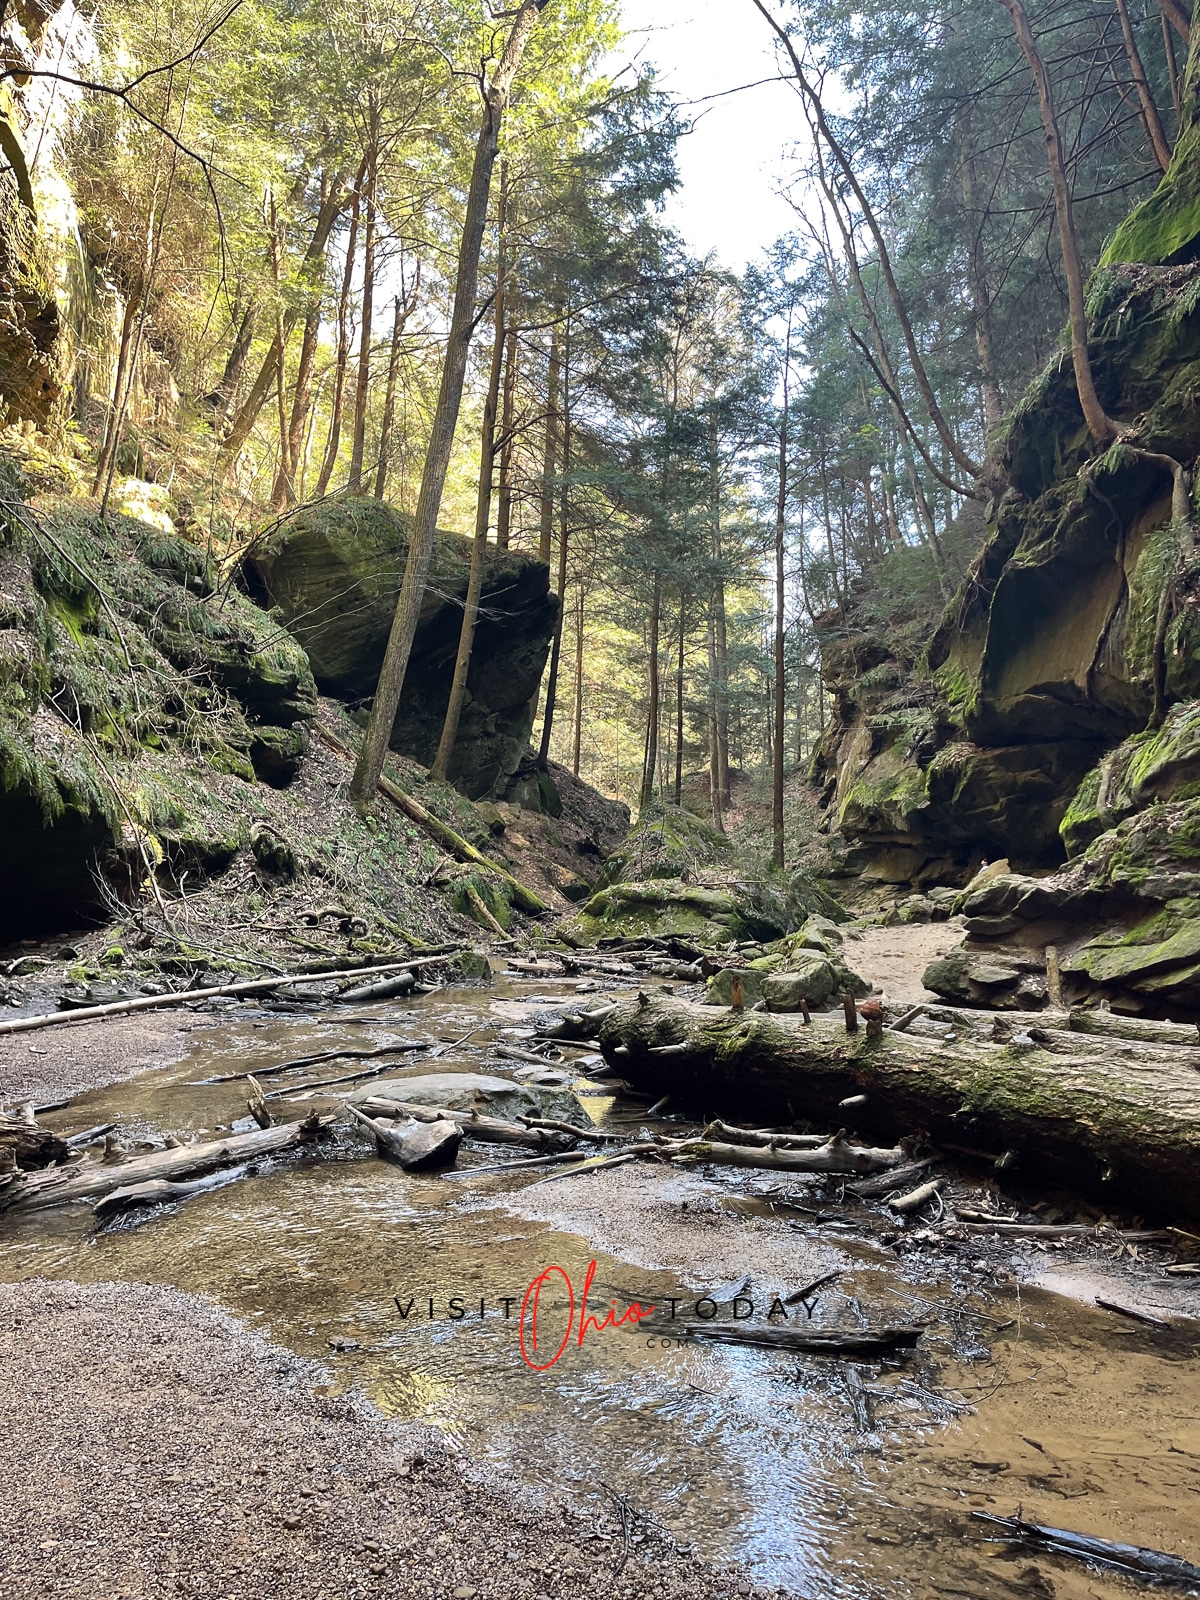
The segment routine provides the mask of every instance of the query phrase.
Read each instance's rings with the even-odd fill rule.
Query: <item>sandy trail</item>
[[[924,987],[921,976],[928,964],[962,943],[963,930],[958,921],[938,923],[900,925],[888,928],[877,927],[847,930],[845,953],[849,964],[867,980],[881,989],[887,999],[902,1005],[911,1005],[923,1001],[936,1002],[940,998]]]

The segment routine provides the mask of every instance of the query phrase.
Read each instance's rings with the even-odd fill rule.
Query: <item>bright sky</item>
[[[794,230],[797,220],[790,206],[774,191],[787,168],[786,152],[804,126],[795,94],[787,84],[775,82],[699,105],[683,105],[684,114],[699,118],[695,131],[682,141],[679,156],[682,185],[667,214],[698,256],[715,250],[723,266],[738,271],[782,234]],[[686,103],[768,77],[776,72],[773,34],[751,0],[621,0],[627,53],[658,66],[662,86]]]

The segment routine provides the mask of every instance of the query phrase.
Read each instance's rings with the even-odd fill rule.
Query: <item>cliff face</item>
[[[1097,271],[1090,288],[1091,347],[1098,390],[1109,415],[1135,430],[1138,451],[1118,443],[1097,459],[1080,410],[1069,356],[1062,354],[1036,381],[1013,416],[995,464],[987,539],[962,588],[933,632],[902,647],[869,634],[830,637],[822,652],[825,678],[836,697],[836,715],[817,760],[840,831],[870,847],[880,875],[892,881],[949,876],[994,853],[1039,868],[1062,861],[1072,838],[1060,829],[1077,791],[1109,751],[1171,706],[1200,696],[1200,569],[1187,532],[1171,522],[1171,475],[1138,452],[1154,452],[1193,466],[1200,449],[1200,266],[1110,262]]]
[[[1046,947],[1054,944],[1068,1002],[1102,1000],[1117,1010],[1200,1018],[1200,576],[1196,471],[1200,445],[1200,28],[1188,64],[1183,122],[1172,166],[1159,189],[1119,229],[1088,288],[1089,344],[1099,398],[1123,439],[1098,455],[1084,423],[1071,362],[1064,352],[1026,393],[992,459],[987,540],[941,622],[904,646],[865,634],[831,637],[823,653],[826,679],[836,696],[836,715],[817,759],[833,818],[886,881],[963,880],[985,855],[1009,858],[971,885],[962,902],[968,942],[925,974],[926,985],[967,1003],[1015,1004],[1025,969],[1041,971]],[[1186,473],[1187,510],[1172,508],[1173,461]]]

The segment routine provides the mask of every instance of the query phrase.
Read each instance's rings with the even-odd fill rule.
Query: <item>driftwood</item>
[[[528,1126],[482,1115],[477,1112],[428,1107],[383,1096],[374,1096],[361,1102],[359,1109],[371,1117],[396,1119],[405,1117],[422,1122],[453,1121],[460,1125],[464,1136],[486,1142],[501,1143],[548,1151],[560,1150],[567,1147],[559,1129],[577,1138],[581,1132],[564,1123]]]
[[[726,1165],[810,1173],[872,1173],[900,1167],[905,1162],[905,1152],[899,1148],[877,1149],[850,1144],[840,1132],[815,1149],[763,1148],[752,1146],[720,1143],[703,1138],[677,1141],[660,1145],[661,1152],[674,1160],[705,1161]]]
[[[372,1059],[428,1049],[428,1041],[402,1043],[370,1049],[352,1049],[330,1050],[264,1067],[258,1067],[239,1072],[219,1075],[200,1080],[188,1080],[188,1086],[205,1086],[247,1079],[252,1076],[258,1078],[273,1076],[329,1060],[340,1059]]]
[[[249,1164],[227,1169],[190,1181],[176,1182],[163,1179],[156,1179],[114,1190],[96,1203],[94,1213],[96,1220],[102,1222],[113,1216],[132,1209],[179,1202],[241,1178],[254,1170]]]
[[[485,1175],[500,1172],[544,1167],[570,1162],[581,1164],[587,1159],[586,1152],[577,1150],[542,1156],[480,1166],[474,1166],[458,1168],[446,1175],[450,1177]]]
[[[0,1152],[4,1152],[4,1166],[27,1170],[46,1167],[53,1163],[65,1160],[69,1152],[66,1142],[58,1135],[38,1124],[30,1106],[21,1109],[20,1115],[0,1115]]]
[[[341,993],[338,997],[342,1002],[361,1002],[385,999],[410,994],[416,986],[416,977],[413,971],[407,970],[391,978],[377,982],[356,986]]]
[[[976,1234],[995,1234],[1001,1237],[1022,1237],[1043,1238],[1115,1240],[1140,1243],[1169,1242],[1176,1238],[1173,1230],[1119,1230],[1087,1224],[1028,1224],[1006,1220],[958,1220],[954,1226]]]
[[[597,1036],[597,1031],[617,1008],[614,1004],[606,1004],[589,1012],[573,1013],[564,1013],[555,1022],[537,1030],[539,1038],[570,1042],[591,1040]]]
[[[395,806],[459,860],[482,866],[504,879],[508,886],[514,904],[535,916],[550,910],[548,905],[506,870],[489,858],[385,776],[380,776],[377,789]],[[314,726],[319,736],[328,746],[347,760],[354,762],[354,753],[339,739],[318,722]]]
[[[362,966],[331,971],[279,975],[198,989],[187,989],[159,995],[149,995],[112,1003],[44,1014],[0,1022],[0,1036],[64,1024],[97,1020],[144,1010],[182,1005],[209,998],[229,997],[268,992],[275,989],[300,984],[363,976],[384,971],[408,969],[416,963],[407,961],[371,966]]]
[[[273,1119],[266,1102],[267,1098],[259,1084],[254,1077],[250,1076],[247,1081],[250,1092],[247,1102],[247,1107],[252,1117],[261,1129],[267,1129],[273,1125]]]
[[[439,1119],[432,1122],[420,1122],[410,1119],[407,1126],[390,1126],[350,1106],[351,1115],[372,1130],[380,1154],[397,1162],[405,1170],[417,1172],[452,1166],[456,1160],[463,1133],[461,1125],[449,1119]]]
[[[65,1136],[65,1142],[70,1151],[75,1151],[104,1137],[116,1127],[116,1122],[106,1122]]]
[[[748,1328],[716,1322],[687,1326],[687,1336],[692,1339],[759,1347],[786,1352],[838,1355],[856,1358],[879,1355],[914,1348],[925,1330],[920,1325],[885,1325],[874,1329]]]
[[[902,1187],[932,1165],[933,1157],[905,1164],[906,1165],[882,1175],[869,1178],[860,1183],[846,1186],[846,1193],[860,1199],[871,1199],[883,1197]]]
[[[75,1201],[93,1201],[121,1187],[158,1179],[173,1181],[195,1177],[311,1143],[331,1124],[333,1118],[313,1116],[301,1121],[216,1140],[177,1146],[112,1161],[89,1161],[17,1176],[0,1189],[0,1211],[22,1212]]]
[[[1171,1212],[1183,1218],[1200,1216],[1200,1084],[1194,1050],[1145,1045],[1117,1052],[1108,1039],[1075,1034],[1069,1058],[1034,1043],[1020,1047],[969,1037],[943,1044],[886,1031],[878,1037],[847,1034],[840,1021],[818,1020],[805,1029],[786,1016],[728,1011],[664,996],[623,999],[600,1027],[602,1053],[634,1087],[654,1096],[669,1091],[680,1101],[712,1111],[726,1107],[770,1121],[835,1121],[839,1102],[857,1093],[870,1095],[855,1119],[864,1137],[923,1133],[936,1145],[963,1141],[993,1161],[1006,1157],[1026,1181],[1094,1189],[1129,1205]],[[668,1043],[688,1046],[683,1055],[654,1056],[651,1051]]]
[[[994,1528],[1008,1538],[1062,1555],[1070,1555],[1086,1561],[1097,1562],[1127,1573],[1158,1580],[1187,1585],[1200,1584],[1200,1567],[1175,1556],[1149,1548],[1121,1543],[1029,1522],[1019,1517],[1006,1517],[975,1510],[971,1517]]]
[[[534,1117],[522,1115],[519,1120],[525,1126],[530,1129],[552,1131],[573,1136],[577,1140],[596,1143],[606,1143],[621,1142],[624,1136],[606,1132],[591,1127],[581,1128],[560,1119]]]
[[[720,1139],[727,1143],[787,1149],[811,1149],[819,1147],[827,1142],[828,1136],[816,1134],[787,1134],[767,1129],[752,1130],[737,1127],[715,1119],[704,1128],[702,1137]]]
[[[935,1198],[940,1200],[940,1191],[946,1180],[940,1178],[936,1178],[905,1194],[899,1194],[888,1202],[890,1209],[900,1214],[907,1214],[915,1211]]]

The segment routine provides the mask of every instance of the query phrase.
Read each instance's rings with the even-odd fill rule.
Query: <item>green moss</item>
[[[1200,128],[1187,126],[1177,141],[1169,169],[1156,191],[1134,209],[1117,230],[1102,255],[1101,267],[1123,262],[1165,265],[1188,258],[1200,236]]]

